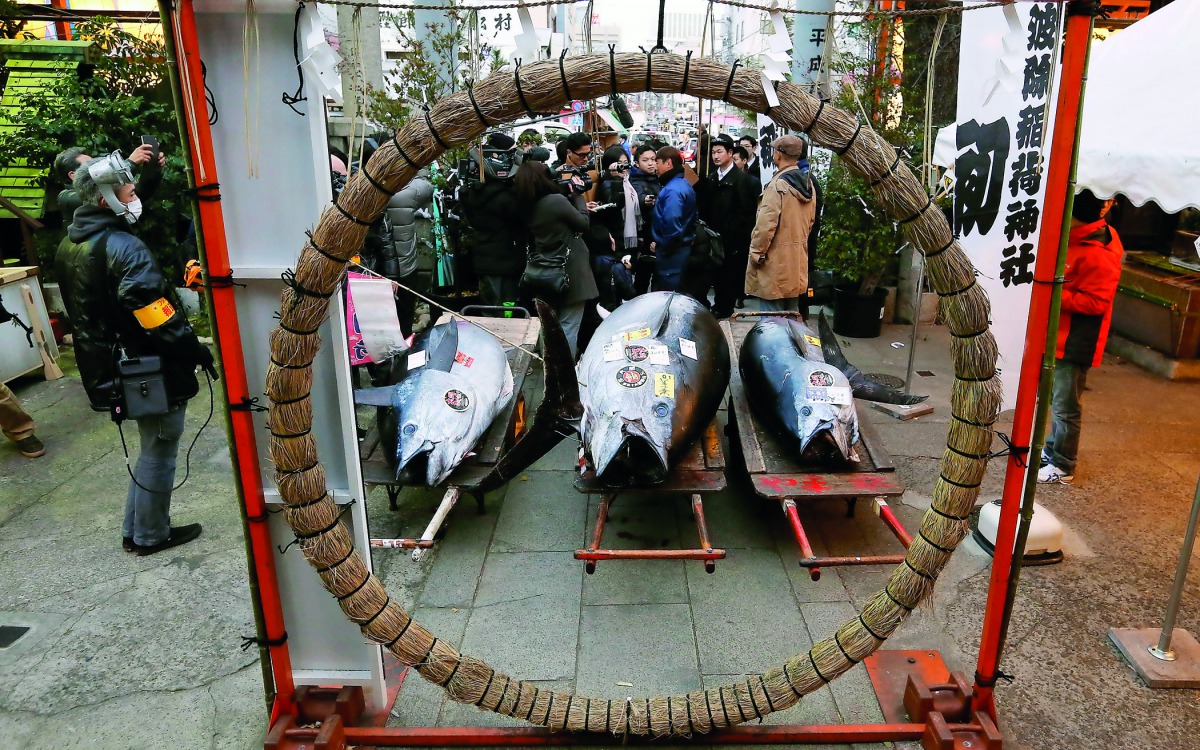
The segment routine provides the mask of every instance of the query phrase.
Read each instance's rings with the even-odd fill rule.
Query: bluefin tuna
[[[739,354],[739,368],[748,402],[755,414],[776,436],[795,449],[799,457],[821,463],[857,462],[859,458],[855,445],[859,439],[858,417],[853,398],[897,404],[914,404],[925,400],[926,396],[911,396],[868,380],[845,358],[822,313],[819,338],[804,322],[795,318],[769,317],[756,324],[743,340]]]
[[[380,407],[378,423],[381,442],[388,450],[389,465],[395,469],[397,480],[407,484],[439,485],[457,468],[487,430],[496,416],[506,408],[514,397],[514,381],[505,351],[497,338],[473,324],[455,320],[435,326],[418,338],[406,355],[405,371],[397,385],[355,390],[355,403]]]
[[[538,312],[543,326],[546,390],[526,434],[500,460],[479,488],[484,491],[497,487],[533,463],[566,436],[580,435],[584,454],[600,481],[613,486],[644,486],[662,483],[715,416],[727,389],[731,365],[728,345],[714,316],[693,299],[683,294],[660,292],[639,296],[617,307],[598,327],[575,370],[560,326],[549,307],[538,301]]]

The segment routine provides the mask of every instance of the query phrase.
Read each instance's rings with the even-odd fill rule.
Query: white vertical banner
[[[1061,33],[1059,3],[1014,3],[963,14],[957,121],[953,139],[955,188],[954,217],[961,244],[979,271],[978,281],[991,299],[992,329],[999,344],[1001,379],[1004,390],[1003,410],[1015,404],[1033,281],[1035,253],[1041,229],[1053,112],[1053,82],[1056,77]]]
[[[757,128],[758,150],[761,184],[765,186],[769,181],[776,171],[773,156],[772,142],[780,136],[786,133],[786,129],[780,128],[769,116],[759,113],[757,117]]]
[[[827,39],[827,32],[829,16],[812,14],[793,14],[792,69],[791,81],[803,85],[816,84],[826,64],[826,45],[832,41]],[[818,13],[827,13],[835,10],[835,0],[796,0],[795,5],[796,9]]]

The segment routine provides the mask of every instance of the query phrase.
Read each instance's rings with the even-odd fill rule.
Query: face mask
[[[130,202],[124,204],[125,210],[124,217],[129,224],[135,224],[142,214],[143,210],[143,205],[140,198],[136,198]]]

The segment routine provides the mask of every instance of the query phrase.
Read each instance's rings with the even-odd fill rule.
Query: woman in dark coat
[[[585,307],[588,301],[597,297],[598,292],[590,266],[589,251],[581,236],[589,227],[588,209],[582,195],[574,189],[570,198],[563,194],[544,163],[527,160],[519,169],[514,179],[514,191],[520,216],[531,235],[530,254],[542,257],[565,257],[568,288],[558,299],[545,300],[553,304],[568,340],[573,356],[577,355],[578,337]]]
[[[635,163],[629,174],[629,181],[636,193],[642,218],[642,225],[638,233],[638,249],[632,257],[635,275],[635,289],[638,295],[648,291],[654,268],[654,257],[649,251],[651,224],[650,219],[657,196],[662,187],[656,169],[656,149],[649,145],[644,145],[635,150]]]

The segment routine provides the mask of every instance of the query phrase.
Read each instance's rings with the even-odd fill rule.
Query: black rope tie
[[[720,687],[718,692],[721,702],[722,711],[726,727],[732,726],[732,723],[729,718],[724,692],[724,687]]]
[[[957,240],[952,236],[950,240],[946,244],[934,251],[923,254],[926,261],[930,258],[935,257],[950,249],[955,244]]]
[[[732,65],[723,96],[722,95],[722,100],[728,102],[734,77],[737,69],[740,65],[740,61],[735,60]]]
[[[521,103],[531,118],[536,118],[537,115],[528,104],[521,85],[520,74],[521,61],[518,58],[514,70],[514,75],[515,85]]]
[[[587,698],[585,701],[585,731],[590,731],[590,707],[591,699]]]
[[[386,644],[386,647],[390,650],[405,634],[416,619],[410,615],[410,619],[406,623],[397,636],[391,641]]]
[[[757,704],[757,702],[753,692],[753,689],[748,680],[746,684],[749,697],[751,701],[753,709],[757,718],[761,722],[763,715]],[[735,696],[736,694],[736,687],[735,689]]]
[[[309,244],[316,252],[329,260],[341,264],[346,264],[346,259],[338,257],[321,247],[315,240],[311,231],[307,231],[306,234],[309,240]]]
[[[672,698],[669,694],[667,698],[668,718],[668,735],[674,735],[673,713],[672,704]]]
[[[901,162],[901,155],[897,153],[896,159],[883,175],[872,181],[868,186],[872,188],[876,187],[890,177],[891,177]]]
[[[645,712],[647,724],[647,728],[652,734],[653,730],[650,714],[650,699],[647,698],[645,702]]]
[[[618,94],[617,76],[615,69],[615,44],[609,44],[610,68],[610,73],[611,95],[616,97]]]
[[[956,454],[968,459],[975,460],[981,460],[993,457],[993,454],[989,453],[979,454],[968,453],[960,450],[951,445],[947,444],[947,449]]]
[[[424,110],[424,116],[425,122],[430,133],[437,144],[444,150],[448,150],[452,147],[444,141],[437,132],[433,125],[431,117],[430,109],[426,106]]]
[[[705,695],[705,704],[709,722],[709,726],[710,730],[715,727],[715,719],[713,715],[711,710],[711,706],[707,692],[703,695]]]
[[[297,438],[306,436],[311,433],[311,427],[300,432],[294,433],[278,433],[272,430],[269,430],[270,435],[274,438],[283,439]]]
[[[565,58],[567,54],[567,50],[563,49],[560,54],[559,60],[560,78],[567,101],[573,101],[569,86],[565,72]]]
[[[280,362],[273,357],[269,357],[270,364],[283,369],[296,370],[301,370],[310,368],[312,365],[312,360],[306,363],[300,364],[287,364]]]
[[[490,671],[489,677],[484,689],[479,698],[474,704],[477,707],[481,705],[491,687],[496,672],[493,667]],[[501,696],[501,702],[503,699],[503,692]],[[505,689],[507,691],[507,683]]]
[[[364,588],[371,578],[369,572],[358,585],[352,590],[344,594],[338,595],[335,597],[339,602],[347,600],[355,595]]]
[[[435,637],[431,643],[430,647],[417,663],[415,666],[418,670],[422,667],[428,666],[432,663],[429,659],[439,639]]]
[[[965,484],[949,479],[943,474],[939,474],[940,479],[954,486],[965,489],[975,489],[980,487],[982,483]]]
[[[320,460],[316,460],[308,465],[303,467],[289,470],[277,471],[277,475],[288,476],[303,473],[311,470],[320,466]]]
[[[932,205],[932,196],[927,194],[927,202],[914,214],[904,219],[898,221],[899,224],[905,224],[910,223],[921,217]]]
[[[448,677],[442,682],[438,684],[442,687],[446,687],[454,677],[462,663],[463,660],[461,658],[457,660]]]
[[[823,683],[828,684],[831,680],[823,675],[817,666],[811,649],[808,654],[812,667],[817,675],[823,682]]]
[[[685,57],[685,67],[680,90],[680,94],[686,94],[690,69],[690,60],[693,52],[692,50],[688,50]]]
[[[819,101],[819,106],[816,113],[808,125],[800,130],[807,135],[813,127],[815,127],[826,105],[827,101],[823,99]]]
[[[299,283],[296,279],[294,270],[288,269],[281,274],[282,281],[296,293],[314,298],[327,300],[333,295],[333,291],[326,293],[318,292],[308,289]],[[333,206],[337,207],[336,202]]]
[[[524,719],[526,722],[530,722],[533,710],[536,703],[537,693],[536,687],[533,694],[531,697],[530,705],[526,715]]]
[[[348,220],[360,226],[371,227],[372,222],[364,220],[354,215],[349,212],[335,201],[332,206]]]
[[[281,647],[287,643],[289,634],[285,631],[279,638],[273,639],[268,637],[262,638],[247,636],[241,636],[241,650],[246,651],[253,646],[273,648]]]
[[[566,724],[569,720],[569,716],[571,708],[573,702],[574,694],[570,694],[568,698],[568,702],[564,716],[563,728],[565,728]],[[586,728],[586,722],[585,724],[585,730]]]
[[[373,615],[364,622],[360,623],[360,627],[366,628],[373,622],[386,610],[390,603],[390,594],[385,599],[383,606]]]
[[[858,619],[865,630],[875,639],[882,642],[886,640],[886,638],[876,633],[866,622],[862,615],[858,614]]]
[[[935,506],[931,505],[931,510],[941,516],[950,520],[961,522],[969,520],[969,516],[961,516],[950,514]]]
[[[884,590],[885,595],[895,604],[899,607],[910,613],[913,611],[913,608],[901,602],[892,595],[890,591],[890,583]]]
[[[380,182],[367,170],[365,164],[359,171],[365,178],[375,189],[384,194],[389,196],[393,193]]]
[[[498,711],[502,705],[512,681],[510,676],[505,675],[505,684],[496,705]],[[484,696],[486,696],[486,688],[483,697],[482,695],[480,701],[482,702]],[[494,676],[495,669],[491,670]]]
[[[953,552],[953,549],[944,547],[930,540],[924,533],[922,529],[918,529],[918,536],[927,544],[944,553],[949,554]]]
[[[777,710],[774,706],[765,683],[765,677],[760,674],[760,685],[768,704],[771,713],[773,713]]]
[[[299,503],[288,503],[280,510],[301,510],[312,506],[324,500],[328,494],[327,490],[316,498]]]
[[[905,566],[907,567],[920,577],[930,581],[935,581],[936,577],[928,573],[913,566],[906,558],[904,561]]]
[[[971,426],[987,429],[991,428],[995,424],[995,420],[988,423],[983,423],[974,421],[960,416],[952,412],[951,411],[951,416],[958,421]]]
[[[942,293],[938,293],[942,297],[953,297],[964,293],[970,290],[976,283],[976,279],[973,277],[970,283],[964,287],[952,292]]]
[[[210,289],[219,289],[236,287],[247,288],[246,284],[236,282],[232,274],[218,276],[216,275],[209,275],[204,280],[204,285]]]
[[[545,726],[549,726],[549,719],[552,708],[554,697],[554,692],[549,690],[549,698],[545,715],[540,723]]]
[[[318,574],[331,571],[345,562],[355,553],[353,547],[345,556],[329,566],[319,568],[315,569]],[[323,498],[324,494],[318,499],[318,500]]]
[[[310,393],[305,393],[295,398],[283,400],[272,400],[275,405],[288,405],[300,402],[310,397]]]
[[[851,147],[852,147],[863,127],[861,123],[859,123],[855,131],[847,143],[839,150],[834,151],[840,156],[848,152]],[[901,223],[906,223],[902,221]]]
[[[391,140],[397,151],[409,166],[415,170],[419,170],[420,166],[409,157],[398,141],[398,131],[395,131]]]
[[[1014,682],[1015,676],[1006,673],[998,669],[993,678],[985,678],[977,670],[974,676],[976,684],[981,687],[990,688],[995,686],[997,682],[1002,680],[1010,684]]]
[[[476,100],[473,93],[473,84],[468,84],[466,88],[471,103],[475,113],[480,122],[484,125],[485,129],[491,127],[491,125],[483,113]]]
[[[988,328],[984,328],[974,332],[961,334],[951,331],[950,333],[953,338],[966,339],[977,337],[988,332]]]
[[[319,327],[308,330],[304,330],[292,328],[280,321],[278,327],[283,330],[294,335],[301,336],[309,336],[315,334],[319,331]]]
[[[647,92],[651,91],[652,75],[652,52],[647,52],[647,64],[645,88]]]
[[[259,399],[256,397],[254,398],[244,397],[239,403],[231,403],[228,407],[230,411],[264,412],[269,411],[268,407],[263,406],[258,403]]]
[[[965,382],[986,382],[991,380],[1000,373],[998,369],[986,376],[978,377],[968,377],[955,374],[954,379]]]
[[[219,192],[220,182],[211,182],[201,185],[197,185],[193,188],[187,188],[182,192],[198,202],[219,202],[222,197]],[[210,194],[202,194],[202,191],[211,191],[215,191]]]
[[[791,688],[798,699],[803,699],[804,696],[795,686],[790,675],[787,662],[784,662],[783,669],[785,675],[785,679],[789,687]]]
[[[840,638],[838,632],[835,631],[834,637],[835,643],[845,658],[854,665],[860,664],[860,660],[855,660],[845,649],[840,642]]]
[[[1028,468],[1026,457],[1030,452],[1031,448],[1028,446],[1021,446],[1015,445],[1011,438],[1006,434],[1002,432],[996,432],[997,435],[1006,447],[1004,450],[992,453],[987,456],[989,458],[995,458],[1012,455],[1015,461],[1020,468]]]
[[[736,686],[730,688],[734,694],[735,700],[735,704],[738,709],[740,718],[742,723],[747,722],[749,717],[746,716],[743,709],[740,704],[740,698],[736,690]],[[750,696],[753,704],[752,692]]]

